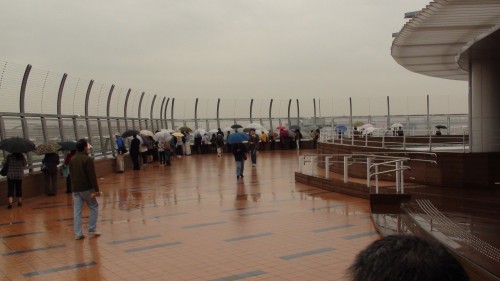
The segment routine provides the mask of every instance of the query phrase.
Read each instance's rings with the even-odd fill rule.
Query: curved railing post
[[[114,143],[114,138],[112,130],[110,114],[110,107],[112,94],[114,89],[115,85],[113,84],[110,89],[108,96],[107,105],[107,112],[106,110],[107,118],[108,129],[109,135],[110,147],[113,158],[115,155],[115,150],[113,145]],[[106,153],[104,149],[103,151],[103,155],[106,155]]]
[[[164,106],[166,99],[166,97],[164,97],[161,104],[160,111],[160,117],[159,115],[160,120],[161,128],[158,129],[160,129],[165,127],[164,124],[164,118],[163,120],[164,112]]]
[[[124,107],[124,113],[125,129],[128,130],[129,130],[127,114],[128,103],[131,91],[131,90],[129,87],[126,97]]]
[[[175,127],[174,120],[174,108],[175,98],[172,98],[171,109],[171,121],[172,129],[176,128]]]
[[[217,122],[217,128],[220,128],[220,121],[219,116],[220,102],[220,98],[218,98],[217,105],[217,110],[216,114]]]
[[[253,115],[252,117],[253,109],[253,105],[254,99],[251,99],[250,108],[250,117],[249,115],[250,119],[250,123],[253,123]]]
[[[297,111],[297,126],[301,127],[300,126],[300,110],[299,101],[300,100],[296,99]]]
[[[269,120],[270,128],[268,128],[272,131],[275,131],[273,130],[272,119],[272,111],[273,99],[270,100],[269,109]]]
[[[151,130],[153,132],[155,131],[154,126],[153,117],[154,105],[157,95],[154,95],[151,105],[150,114]]]
[[[92,143],[92,136],[90,127],[89,112],[89,105],[90,95],[94,80],[90,80],[87,90],[85,101],[85,116],[87,131],[88,137],[88,141],[91,145]]]
[[[196,98],[195,105],[194,117],[195,121],[195,129],[198,129],[198,121],[197,116],[198,102],[198,98]]]
[[[314,114],[313,125],[316,130],[317,127],[317,121],[316,106],[316,102],[314,97],[313,99],[313,104]],[[333,127],[333,123],[332,121],[332,125]]]
[[[168,105],[170,101],[170,98],[167,98],[167,101],[165,107],[164,113],[165,125],[166,123],[165,129],[168,129],[168,122],[167,113]]]
[[[142,126],[141,113],[142,103],[145,93],[146,92],[142,92],[139,103],[138,110],[139,126],[139,130],[142,130]]]
[[[65,139],[64,132],[63,121],[61,117],[62,113],[61,105],[62,103],[62,96],[65,83],[67,76],[67,75],[68,74],[64,73],[61,81],[58,93],[57,104],[57,115],[59,128],[61,141],[64,141]]]
[[[287,115],[288,119],[288,126],[289,128],[292,124],[291,123],[291,118],[290,114],[292,99],[289,99],[288,108],[288,117]]]
[[[27,122],[25,115],[25,98],[26,88],[30,72],[32,68],[32,66],[28,64],[25,71],[22,82],[21,86],[20,95],[20,111],[21,123],[23,132],[23,136],[25,139],[29,139],[29,134]]]
[[[387,126],[386,130],[387,129],[391,128],[391,122],[390,105],[390,99],[388,95],[387,98]]]

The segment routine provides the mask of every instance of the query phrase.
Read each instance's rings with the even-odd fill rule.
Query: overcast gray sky
[[[19,64],[31,64],[36,67],[133,89],[173,97],[310,98],[400,96],[449,95],[453,101],[448,107],[465,109],[467,84],[463,82],[427,77],[407,71],[396,63],[390,55],[391,33],[399,31],[406,21],[403,17],[405,12],[423,9],[429,0],[343,0],[145,0],[141,1],[119,0],[94,1],[16,0],[0,0],[0,59]]]

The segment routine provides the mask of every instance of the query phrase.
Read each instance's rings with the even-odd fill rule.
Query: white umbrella
[[[198,134],[200,135],[204,135],[206,132],[206,130],[202,128],[199,128],[194,131],[194,135]]]
[[[365,136],[365,135],[373,133],[377,128],[371,127],[369,127],[367,128],[362,131],[362,135]]]
[[[393,123],[391,126],[391,128],[399,128],[402,127],[400,128],[405,127],[400,123]]]
[[[236,131],[232,128],[230,127],[224,127],[226,128],[222,129],[222,132],[225,134],[227,134],[228,130],[229,131],[232,133]]]
[[[261,124],[257,123],[251,123],[247,125],[243,128],[253,129],[257,129],[255,130],[262,129],[263,129],[263,126]]]
[[[365,130],[369,128],[373,128],[373,125],[369,124],[365,124],[358,128],[358,129],[363,130]]]
[[[149,130],[142,130],[139,132],[141,135],[154,137],[154,133]]]

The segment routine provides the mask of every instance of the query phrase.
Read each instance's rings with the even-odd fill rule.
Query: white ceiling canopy
[[[463,52],[465,52],[482,39],[500,29],[500,0],[435,0],[413,16],[396,35],[391,47],[391,55],[400,65],[411,71],[429,76],[457,80],[468,80],[467,65],[461,57]]]

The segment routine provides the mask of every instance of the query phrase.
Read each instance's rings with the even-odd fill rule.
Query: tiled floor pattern
[[[174,159],[171,168],[148,163],[141,171],[128,171],[122,174],[114,174],[98,179],[104,195],[100,199],[98,230],[103,234],[99,237],[88,237],[75,242],[72,225],[72,198],[64,193],[51,198],[43,196],[27,199],[22,207],[0,210],[0,280],[346,280],[345,271],[360,250],[379,237],[370,221],[368,200],[336,194],[294,182],[294,173],[297,167],[297,151],[292,151],[259,152],[257,167],[252,168],[247,160],[243,180],[236,180],[233,156],[198,155]],[[84,208],[84,221],[88,221],[88,209]]]

